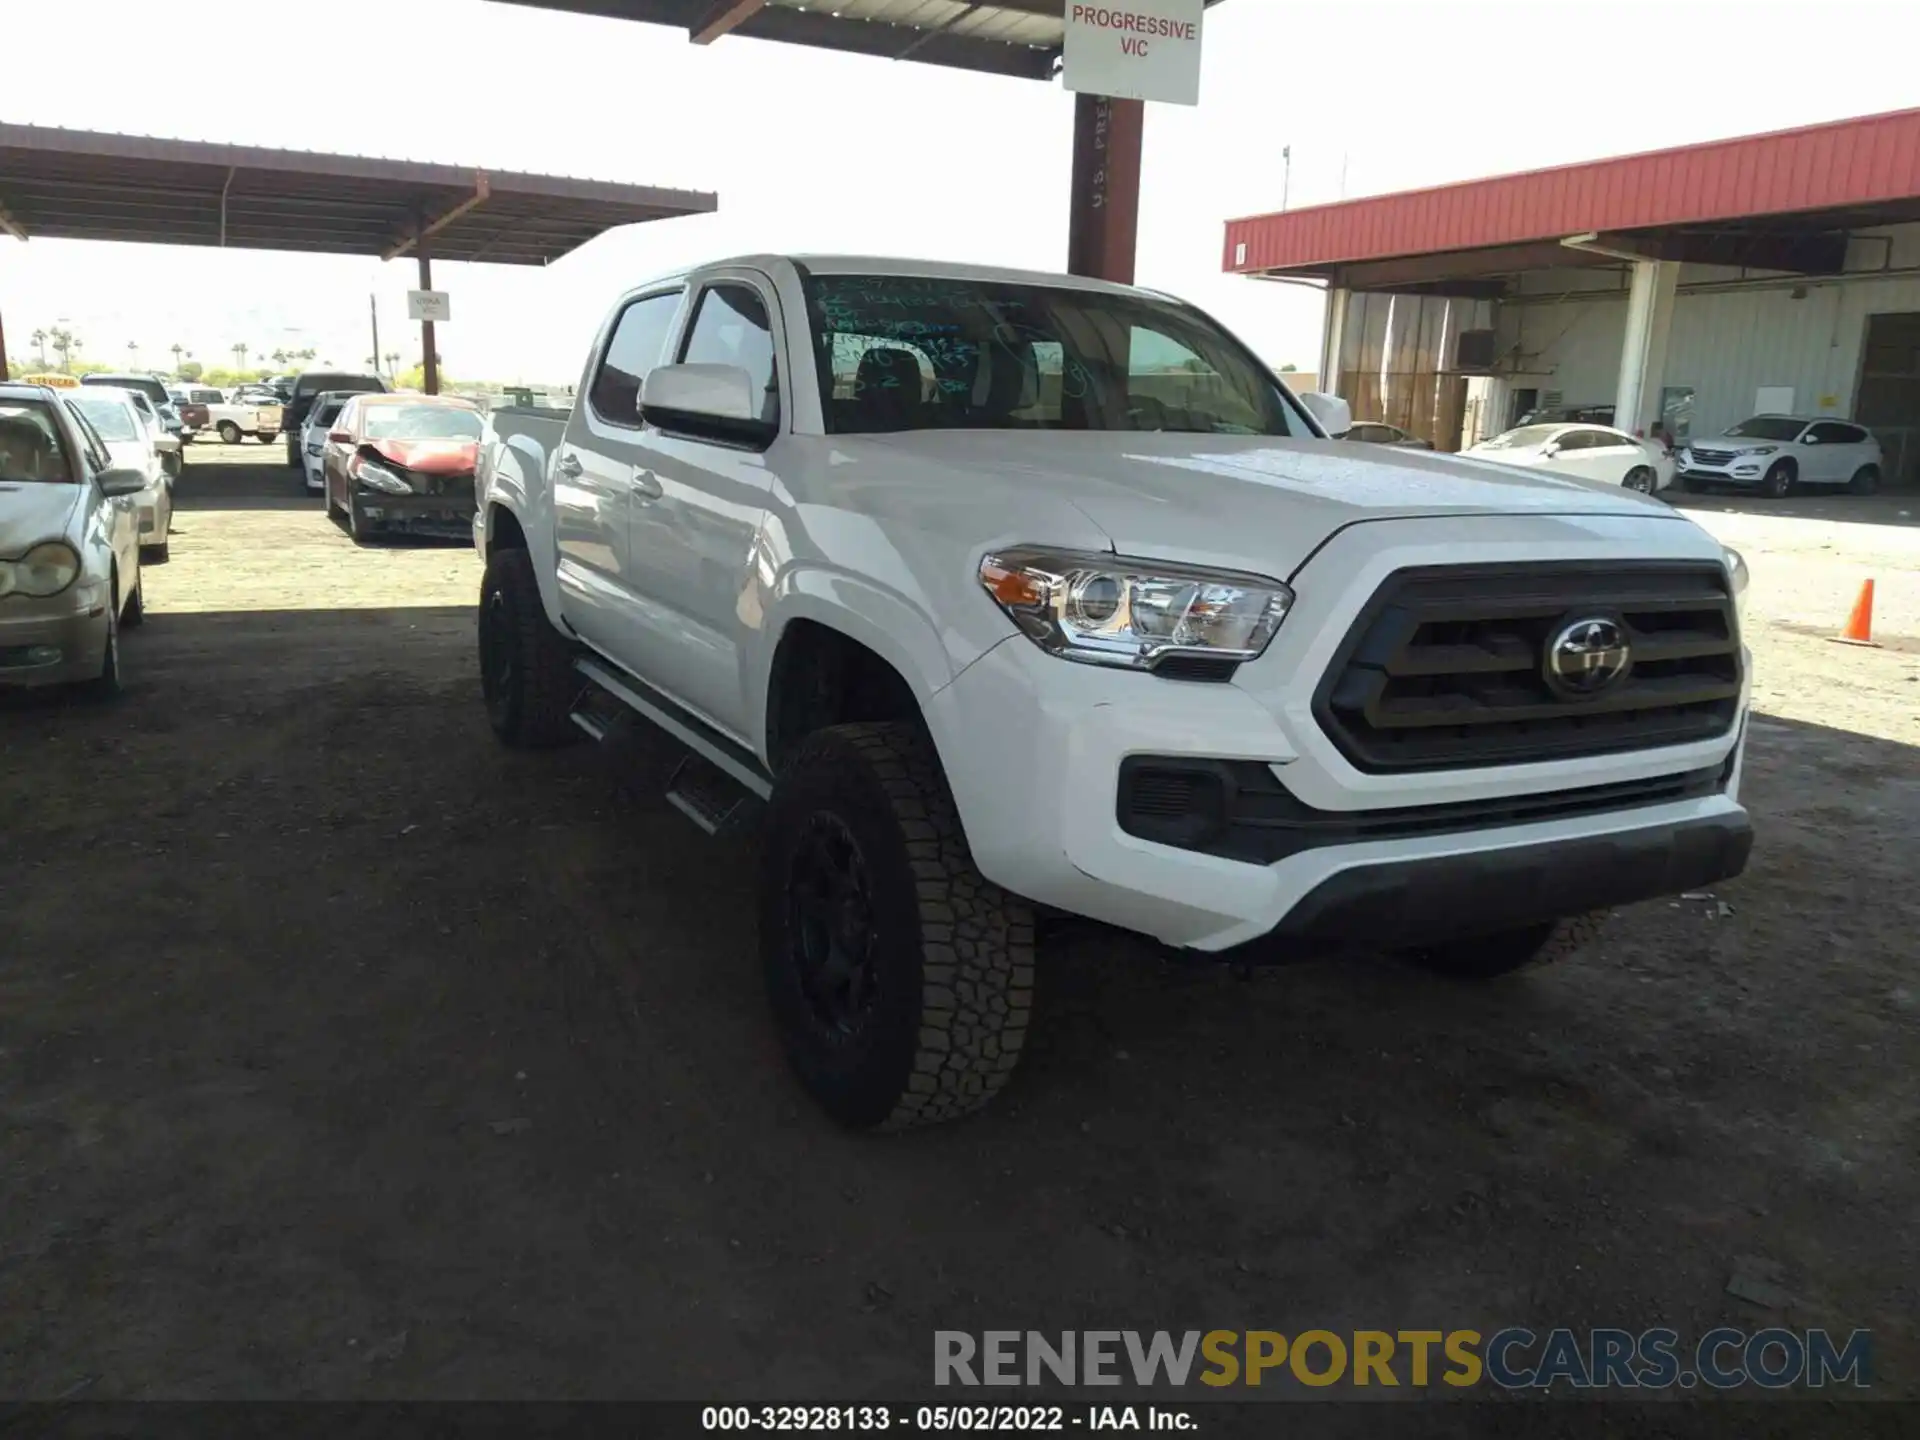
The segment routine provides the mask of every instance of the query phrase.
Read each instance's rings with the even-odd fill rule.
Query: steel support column
[[[1073,274],[1128,284],[1134,281],[1144,109],[1144,102],[1078,93],[1076,100],[1071,189],[1068,270]]]
[[[0,382],[10,378],[5,339],[4,318],[0,315]]]
[[[1351,290],[1329,284],[1325,293],[1322,344],[1316,388],[1327,394],[1339,395],[1345,327],[1351,295]]]
[[[421,323],[422,333],[424,390],[427,395],[437,395],[439,391],[438,361],[436,351],[435,323],[424,319]],[[419,272],[419,289],[432,290],[430,240],[423,231],[416,243]]]
[[[1634,262],[1615,404],[1614,426],[1636,435],[1644,435],[1656,414],[1664,376],[1670,328],[1680,267],[1679,262],[1641,259]]]

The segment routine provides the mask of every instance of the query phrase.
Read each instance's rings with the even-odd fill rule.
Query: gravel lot
[[[1920,820],[1920,533],[1893,502],[1687,503],[1752,562],[1760,697],[1745,786],[1760,832],[1750,872],[1717,896],[1636,906],[1579,962],[1492,988],[1458,989],[1371,957],[1232,976],[1111,935],[1079,933],[1048,956],[1034,1051],[1003,1102],[971,1124],[880,1141],[831,1129],[789,1083],[764,1018],[753,957],[746,843],[707,844],[656,796],[670,753],[507,755],[486,733],[471,654],[476,561],[458,546],[353,547],[276,460],[253,445],[192,449],[169,565],[148,572],[149,625],[125,641],[132,691],[115,707],[0,702],[0,1396],[898,1398],[925,1390],[935,1328],[1384,1327],[1821,1325],[1873,1329],[1879,1392],[1920,1399],[1920,1009],[1912,851]],[[1878,579],[1880,651],[1827,643],[1866,575]],[[1769,1309],[1728,1294],[1735,1273],[1764,1274],[1783,1292]],[[1792,523],[1782,515],[1818,505],[1885,523]]]

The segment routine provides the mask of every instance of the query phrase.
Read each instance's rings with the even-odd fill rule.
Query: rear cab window
[[[626,428],[639,428],[638,403],[640,390],[648,372],[662,361],[684,291],[677,289],[639,297],[622,311],[589,387],[588,397],[593,413],[603,422]]]

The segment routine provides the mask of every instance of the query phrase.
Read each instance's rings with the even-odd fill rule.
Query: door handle
[[[562,455],[556,463],[556,470],[559,475],[568,479],[577,479],[583,474],[583,467],[578,457],[570,452]]]
[[[633,479],[635,493],[643,502],[660,498],[663,494],[663,488],[659,480],[651,471],[644,469],[636,469]]]

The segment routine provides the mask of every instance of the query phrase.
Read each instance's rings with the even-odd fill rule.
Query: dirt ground
[[[1920,984],[1914,965],[1920,920],[1920,533],[1884,499],[1855,511],[1881,523],[1830,523],[1714,500],[1694,508],[1752,563],[1760,699],[1744,782],[1759,834],[1749,873],[1714,896],[1636,906],[1580,961],[1492,988],[1459,988],[1371,957],[1235,974],[1173,963],[1142,943],[1082,932],[1047,955],[1034,1050],[1002,1102],[972,1123],[886,1140],[837,1132],[789,1082],[765,1019],[752,949],[749,842],[707,843],[654,794],[671,754],[520,756],[493,744],[478,701],[471,612],[479,565],[459,546],[353,547],[268,451],[193,449],[168,565],[148,572],[149,624],[124,644],[132,691],[113,707],[0,702],[0,1396],[897,1398],[927,1391],[935,1329],[1585,1327],[1821,1325],[1874,1331],[1877,1393],[1920,1397]],[[1825,641],[1869,573],[1879,581],[1883,650]],[[1728,1294],[1735,1273],[1770,1276],[1770,1305]]]

